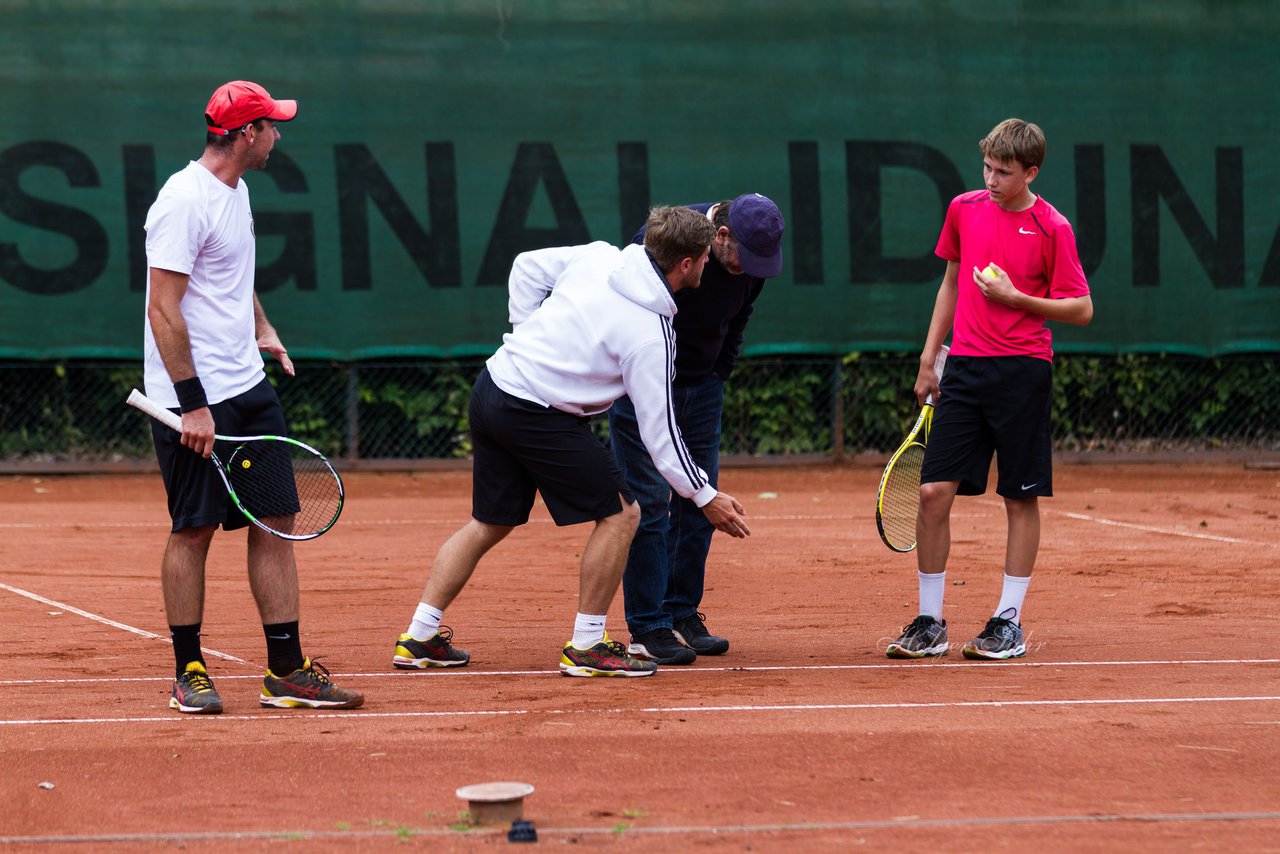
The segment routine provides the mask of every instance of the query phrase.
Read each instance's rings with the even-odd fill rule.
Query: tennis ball
[[[251,465],[251,461],[247,459],[244,459],[241,464],[243,469],[248,469]]]
[[[998,280],[999,276],[993,266],[989,265],[981,272],[985,277]]]

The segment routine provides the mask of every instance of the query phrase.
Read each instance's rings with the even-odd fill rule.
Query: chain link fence
[[[1058,451],[1119,451],[1139,455],[1156,450],[1213,450],[1280,451],[1280,360],[1272,353],[1206,359],[1162,354],[1091,355],[1061,354],[1055,360],[1054,438]],[[887,453],[896,447],[919,411],[910,392],[919,361],[913,354],[855,353],[839,356],[744,359],[726,389],[722,449],[728,464],[750,460],[838,459]],[[470,386],[484,362],[480,359],[375,361],[354,363],[299,362],[296,378],[285,378],[274,364],[268,371],[284,402],[291,433],[351,467],[414,467],[468,459],[470,451],[466,417]],[[133,362],[65,361],[0,363],[0,470],[65,472],[148,465],[153,461],[148,417],[122,403],[130,389],[142,385],[141,365]],[[607,418],[596,421],[602,439],[607,437]]]

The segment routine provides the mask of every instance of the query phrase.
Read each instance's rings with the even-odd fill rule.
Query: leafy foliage
[[[1054,437],[1059,449],[1179,447],[1276,446],[1280,441],[1280,362],[1271,354],[1202,358],[1163,354],[1063,355],[1055,358]],[[896,446],[919,411],[911,390],[919,366],[916,355],[854,352],[840,356],[742,359],[726,388],[722,433],[723,454],[761,456],[832,455],[839,436],[841,453],[887,452]],[[460,459],[471,455],[467,412],[471,386],[482,365],[480,361],[408,360],[359,363],[303,362],[289,379],[273,364],[268,370],[285,406],[290,433],[338,459]],[[130,388],[142,386],[142,366],[132,362],[22,362],[0,364],[0,461],[130,460],[151,458],[151,421],[123,404]],[[600,419],[593,426],[607,440],[607,421]]]

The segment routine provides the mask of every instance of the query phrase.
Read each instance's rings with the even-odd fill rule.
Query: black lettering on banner
[[[343,290],[369,290],[372,284],[371,252],[367,206],[370,200],[374,203],[431,287],[457,288],[461,286],[461,256],[457,193],[457,177],[452,143],[427,143],[424,147],[427,176],[427,212],[432,231],[426,231],[414,217],[366,146],[362,144],[336,145],[334,152],[338,186],[338,200]]]
[[[102,185],[95,167],[85,154],[76,148],[55,141],[34,141],[16,145],[0,153],[0,213],[15,221],[38,229],[65,235],[76,245],[75,260],[60,269],[46,270],[29,265],[22,257],[17,244],[0,242],[0,277],[23,291],[40,295],[57,295],[71,293],[88,287],[101,275],[107,264],[109,249],[107,234],[102,225],[84,210],[30,196],[20,186],[20,175],[28,169],[43,166],[63,172],[70,187],[98,187]]]
[[[1275,287],[1280,286],[1280,228],[1274,235],[1259,278],[1259,285],[1263,287]]]
[[[298,291],[315,291],[317,287],[317,274],[315,252],[314,218],[310,212],[289,212],[261,211],[254,214],[256,240],[261,242],[264,236],[279,235],[284,236],[284,248],[276,260],[264,267],[260,256],[255,274],[255,290],[262,292],[274,291],[294,278]],[[269,160],[265,172],[283,193],[304,193],[308,191],[306,178],[297,163],[283,151],[275,150]]]
[[[1231,288],[1244,286],[1244,237],[1243,152],[1239,147],[1220,147],[1216,149],[1216,212],[1217,238],[1211,232],[1160,147],[1153,145],[1132,145],[1130,149],[1132,224],[1133,283],[1137,286],[1158,286],[1160,282],[1160,202],[1162,198],[1215,288]]]
[[[632,242],[634,236],[646,222],[650,205],[650,186],[647,144],[642,142],[618,143],[617,150],[619,194],[619,208],[621,228],[620,245],[624,246]]]
[[[126,219],[125,243],[127,248],[129,287],[130,291],[141,293],[145,291],[148,272],[147,268],[145,223],[147,213],[157,194],[154,148],[149,145],[125,145],[122,149],[124,173],[124,192]]]
[[[521,252],[541,248],[582,244],[590,241],[589,231],[554,149],[549,142],[519,144],[493,230],[475,283],[480,286],[506,285],[513,258]],[[544,185],[556,222],[555,228],[533,228],[526,225],[536,189],[540,183]]]
[[[1080,262],[1087,278],[1101,265],[1106,247],[1106,204],[1103,146],[1099,144],[1083,144],[1074,146],[1076,213],[1073,223]]]
[[[918,143],[895,141],[846,141],[847,190],[849,213],[851,280],[854,284],[871,283],[915,283],[940,278],[939,262],[933,251],[934,239],[927,241],[928,248],[915,257],[885,257],[883,245],[881,171],[886,168],[912,169],[926,175],[937,187],[940,210],[935,223],[940,227],[950,200],[963,192],[963,181],[955,165],[937,149]]]
[[[821,187],[818,144],[814,142],[793,141],[788,143],[790,182],[790,209],[785,213],[786,232],[790,239],[790,264],[795,284],[820,284],[824,283],[821,202]]]

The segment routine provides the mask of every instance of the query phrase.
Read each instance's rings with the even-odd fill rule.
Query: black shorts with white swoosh
[[[1052,445],[1051,436],[1052,364],[1046,360],[1027,356],[997,357],[952,356],[948,359],[926,449],[921,482],[959,481],[959,495],[985,494],[993,454],[997,462],[998,477],[996,492],[1005,498],[1018,499],[1052,496]]]

